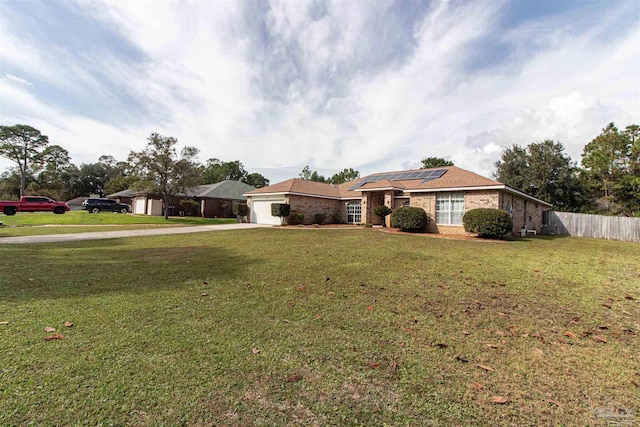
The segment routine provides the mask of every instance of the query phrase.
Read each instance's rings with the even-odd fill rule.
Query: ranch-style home
[[[196,186],[189,189],[184,193],[179,193],[176,197],[169,201],[168,211],[170,216],[197,216],[211,218],[227,218],[234,217],[232,210],[233,203],[245,203],[247,198],[243,194],[256,188],[240,181],[226,180],[216,183]],[[134,214],[142,214],[158,216],[163,215],[163,205],[160,196],[128,189],[107,196],[120,202],[130,204]]]
[[[372,212],[376,206],[385,205],[392,209],[403,206],[411,206],[423,208],[429,217],[427,232],[450,234],[463,234],[462,217],[465,212],[475,208],[497,208],[508,212],[513,216],[514,233],[523,229],[540,231],[543,210],[550,208],[550,204],[496,181],[455,166],[426,169],[377,173],[338,185],[295,179],[291,179],[245,193],[250,210],[250,222],[264,224],[280,224],[280,219],[271,215],[271,203],[285,203],[290,205],[291,212],[304,213],[304,224],[313,223],[315,214],[322,213],[331,219],[335,214],[344,223],[381,225],[381,220]]]

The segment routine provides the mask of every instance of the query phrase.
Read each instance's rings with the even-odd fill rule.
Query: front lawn
[[[640,269],[640,245],[589,239],[565,238],[535,238],[504,242],[461,241],[385,233],[370,229],[282,229],[276,228],[140,238],[32,245],[0,246],[0,323],[0,370],[0,425],[303,425],[452,425],[607,425],[611,422],[637,423],[640,419]],[[44,340],[59,332],[63,339]]]
[[[19,213],[13,216],[0,215],[0,221],[3,225],[0,229],[0,237],[5,237],[29,235],[74,233],[79,232],[118,230],[168,226],[183,226],[217,224],[235,223],[236,219],[222,218],[176,217],[170,217],[166,220],[161,216],[122,214],[107,212],[102,212],[98,214],[92,214],[87,211],[71,211],[60,216],[49,212]]]

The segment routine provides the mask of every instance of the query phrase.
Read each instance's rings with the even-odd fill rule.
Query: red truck
[[[56,214],[63,214],[71,209],[66,202],[58,202],[43,196],[22,196],[19,201],[0,201],[0,210],[6,215],[14,215],[18,212],[52,211]]]

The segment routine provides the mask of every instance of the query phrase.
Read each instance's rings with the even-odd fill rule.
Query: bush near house
[[[340,224],[344,221],[340,212],[334,212],[332,215],[332,222],[335,224]]]
[[[392,209],[385,205],[381,205],[374,208],[373,213],[379,217],[381,218],[382,223],[383,227],[386,227],[385,218],[393,212]]]
[[[271,206],[271,212],[272,216],[279,217],[281,221],[281,224],[283,224],[283,218],[287,218],[289,216],[290,212],[290,205],[288,204],[272,203]]]
[[[322,224],[324,223],[326,219],[326,215],[323,213],[319,213],[314,215],[315,223],[318,224]]]
[[[304,214],[300,212],[291,212],[287,218],[287,225],[298,225],[303,223],[304,219]]]
[[[235,216],[238,216],[242,217],[247,216],[249,212],[248,207],[246,204],[242,203],[234,202],[232,207],[232,211]]]
[[[465,231],[479,234],[478,237],[493,238],[499,238],[511,232],[513,228],[513,222],[510,214],[502,210],[490,208],[477,208],[466,212],[463,217],[463,224]]]
[[[403,231],[408,231],[415,232],[424,230],[428,221],[427,213],[422,209],[417,207],[400,207],[393,211],[391,215],[392,226],[400,229]]]

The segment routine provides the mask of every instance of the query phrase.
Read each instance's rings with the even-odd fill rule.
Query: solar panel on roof
[[[419,179],[423,179],[423,182],[427,182],[439,178],[447,172],[447,169],[438,169],[434,170],[425,170],[409,172],[391,173],[368,176],[358,183],[350,187],[349,190],[354,190],[368,183],[373,183],[387,179],[394,181]]]
[[[432,172],[427,176],[425,176],[423,181],[421,182],[423,183],[440,178],[442,176],[447,172],[447,169],[439,169],[435,170],[429,172]]]

